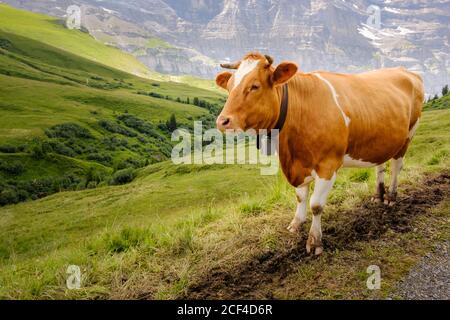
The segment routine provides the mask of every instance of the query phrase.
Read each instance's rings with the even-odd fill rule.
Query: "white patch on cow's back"
[[[412,140],[412,139],[418,127],[420,120],[419,118],[409,132],[408,138],[410,139],[408,140]]]
[[[332,94],[334,100],[342,115],[344,119],[345,125],[348,127],[350,123],[351,119],[346,115],[341,106],[338,99],[339,97],[333,85],[326,79],[319,74],[318,73],[314,73],[315,77],[316,76],[324,82],[329,88]]]
[[[378,165],[377,164],[361,160],[354,159],[348,155],[345,155],[343,161],[343,167],[364,168],[374,167]]]
[[[242,61],[238,69],[234,75],[234,82],[233,89],[234,89],[241,83],[245,76],[255,69],[259,62],[259,60],[249,59]]]

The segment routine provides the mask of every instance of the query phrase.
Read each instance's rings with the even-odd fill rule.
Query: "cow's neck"
[[[288,111],[289,107],[289,87],[288,83],[286,83],[281,86],[277,87],[277,105],[280,107],[277,110],[275,120],[269,127],[270,129],[275,130],[282,131],[283,128],[286,121]]]
[[[284,173],[291,184],[296,185],[302,184],[305,177],[310,175],[311,171],[311,154],[307,147],[307,125],[302,122],[302,108],[314,93],[314,79],[312,75],[299,73],[288,82],[289,92],[289,100],[287,117],[279,137],[279,153],[280,163]],[[282,94],[283,90],[281,85],[277,90],[277,97],[279,105],[281,104]]]

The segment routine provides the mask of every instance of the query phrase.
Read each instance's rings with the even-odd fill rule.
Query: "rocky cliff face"
[[[429,92],[435,92],[445,83],[449,83],[450,53],[449,44],[450,0],[419,0],[413,1],[391,0],[239,0],[113,0],[106,1],[86,0],[68,1],[64,0],[6,0],[12,5],[64,17],[66,7],[74,3],[80,5],[83,11],[82,24],[97,38],[134,54],[151,68],[160,72],[180,74],[193,74],[205,77],[213,77],[217,70],[218,61],[240,59],[246,52],[256,50],[273,55],[277,61],[287,59],[296,61],[304,71],[320,69],[344,72],[356,72],[378,67],[403,65],[424,75]]]

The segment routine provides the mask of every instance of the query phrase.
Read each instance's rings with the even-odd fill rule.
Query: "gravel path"
[[[447,241],[436,246],[434,250],[428,254],[413,268],[405,279],[401,282],[397,293],[405,299],[412,300],[450,300],[450,259],[449,255],[450,241]]]

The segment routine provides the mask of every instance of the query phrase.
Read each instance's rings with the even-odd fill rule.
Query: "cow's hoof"
[[[381,203],[382,201],[378,195],[376,195],[372,197],[371,200],[372,203]]]
[[[310,234],[307,241],[306,248],[308,254],[309,254],[313,251],[315,252],[313,253],[317,256],[321,255],[323,252],[323,248],[321,240],[317,239],[314,235]]]
[[[295,217],[287,228],[288,231],[292,233],[296,234],[300,232],[302,223],[299,219],[296,218]]]
[[[384,197],[384,204],[389,206],[391,207],[395,205],[397,196],[396,194],[386,194]]]
[[[385,200],[384,203],[386,205],[390,207],[393,207],[394,206],[396,202],[394,201]]]

